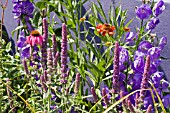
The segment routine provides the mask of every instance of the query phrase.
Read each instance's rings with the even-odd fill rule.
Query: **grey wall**
[[[170,32],[169,33],[170,27],[170,4],[168,4],[168,2],[170,3],[170,0],[164,0],[167,2],[165,6],[166,6],[166,10],[159,16],[160,22],[158,26],[156,27],[155,32],[157,32],[157,35],[158,37],[167,36],[169,40],[170,39]],[[11,32],[17,27],[17,23],[13,18],[12,10],[13,8],[11,0],[10,0],[6,10],[5,11],[5,17],[4,24],[5,24],[9,34],[11,37]],[[140,6],[141,4],[141,0],[136,1],[134,0],[114,0],[117,6],[120,2],[122,4],[122,8],[124,9],[128,9],[128,19],[131,19],[136,16],[135,15],[134,7],[136,6]],[[170,60],[162,60],[162,61],[161,65],[165,73],[168,80],[170,81]],[[170,58],[170,40],[169,41],[168,39],[168,44],[165,47],[165,48],[162,53],[162,56]],[[113,2],[113,0],[101,0],[101,2],[106,12],[108,12],[110,4],[114,3]],[[134,28],[139,25],[139,21],[135,19],[133,23],[130,25],[131,29]],[[87,2],[84,7],[87,9],[89,8],[89,4]],[[90,0],[96,2],[97,4],[96,0]],[[2,11],[0,8],[0,12]],[[34,0],[37,1],[39,0]],[[1,18],[1,13],[0,16]]]

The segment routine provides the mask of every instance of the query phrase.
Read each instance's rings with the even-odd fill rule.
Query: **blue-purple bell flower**
[[[164,107],[168,109],[170,106],[170,94],[167,94],[167,95],[163,97],[162,101],[164,105]]]
[[[160,23],[159,19],[158,18],[154,18],[152,19],[148,22],[148,23],[146,27],[147,30],[151,30],[155,29],[156,25],[158,25],[158,23]]]
[[[165,36],[161,38],[159,44],[159,48],[160,46],[161,50],[163,50],[165,45],[167,44],[167,37]]]
[[[138,49],[138,51],[142,52],[146,54],[147,54],[148,50],[153,47],[151,43],[147,41],[143,41],[139,44]]]
[[[136,13],[137,17],[141,19],[141,20],[149,18],[149,17],[152,13],[152,11],[149,5],[145,4],[142,5],[136,9]]]
[[[153,8],[153,13],[155,17],[156,15],[156,17],[160,15],[163,11],[165,9],[164,2],[163,0],[159,0],[161,1],[157,2]]]

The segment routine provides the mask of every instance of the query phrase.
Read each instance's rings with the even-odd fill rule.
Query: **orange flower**
[[[84,18],[80,18],[80,20],[78,21],[82,22],[86,19]]]
[[[126,27],[123,28],[125,32],[130,32],[130,28]]]
[[[101,33],[104,37],[107,33],[110,37],[111,36],[114,34],[115,26],[111,26],[108,24],[99,24],[96,26],[96,31],[97,29],[98,33]]]
[[[35,30],[33,30],[29,36],[27,36],[26,44],[27,43],[31,45],[31,46],[38,45],[42,46],[43,38],[40,34],[39,31]]]

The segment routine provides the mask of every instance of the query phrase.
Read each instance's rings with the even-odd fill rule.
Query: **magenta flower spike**
[[[128,100],[128,107],[131,113],[136,113],[134,109],[134,107],[131,102],[132,101]]]
[[[150,58],[149,54],[146,58],[145,67],[144,66],[144,71],[141,84],[141,89],[147,89],[148,87],[148,82],[150,77],[149,73],[150,69]],[[146,91],[142,90],[141,92],[140,90],[140,101],[143,102],[144,100],[145,94],[146,96]]]
[[[113,86],[112,84],[113,91],[112,89],[113,93],[117,93],[120,92],[120,88],[119,77],[119,46],[118,42],[115,43],[114,56],[114,62],[113,66],[114,64],[113,68],[114,66],[113,77]]]
[[[68,72],[67,63],[67,34],[66,25],[64,22],[62,25],[62,35],[61,50],[61,74],[62,80],[59,81],[62,83],[67,83],[66,79],[65,79],[68,75],[67,70]]]
[[[152,105],[149,105],[147,109],[146,113],[152,113]]]
[[[75,85],[74,90],[75,94],[77,94],[79,90],[80,82],[80,74],[78,72],[76,75]]]
[[[98,97],[97,97],[94,87],[91,87],[91,92],[93,96],[94,102],[97,102],[98,101]]]
[[[105,105],[107,106],[109,103],[109,98],[108,100],[107,95],[106,88],[103,88],[102,91],[102,95],[104,102]]]
[[[57,74],[57,66],[60,55],[59,52],[57,52],[53,59],[53,66],[55,74]]]
[[[46,18],[43,18],[43,40],[41,52],[42,52],[42,66],[45,71],[47,67],[47,47],[48,33],[48,24]]]
[[[52,42],[53,54],[54,58],[57,52],[57,46],[56,37],[54,33],[52,36]]]
[[[26,60],[23,60],[23,63],[24,69],[27,75],[29,74],[29,72]]]
[[[53,71],[52,67],[53,69],[53,60],[52,51],[50,47],[47,52],[47,67],[48,69],[47,70],[48,74],[52,73]]]

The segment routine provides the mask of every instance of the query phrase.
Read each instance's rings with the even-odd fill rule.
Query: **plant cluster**
[[[159,16],[164,11],[165,7],[163,0],[156,2],[149,0],[143,0],[141,6],[135,7],[136,17],[141,23],[138,27],[137,25],[134,33],[129,26],[133,22],[134,18],[127,22],[127,10],[123,10],[121,5],[117,7],[110,5],[110,9],[107,16],[100,1],[94,3],[90,0],[41,0],[37,2],[33,0],[12,0],[14,18],[19,25],[12,33],[13,37],[16,32],[16,44],[17,54],[10,54],[11,50],[11,41],[6,45],[1,34],[0,41],[0,112],[27,113],[82,113],[102,113],[110,112],[117,113],[163,113],[170,112],[170,87],[169,82],[164,79],[164,73],[159,69],[162,59],[166,59],[160,54],[167,42],[167,37],[163,35],[160,39],[153,30],[160,24]],[[84,4],[90,4],[87,11],[83,13]]]

